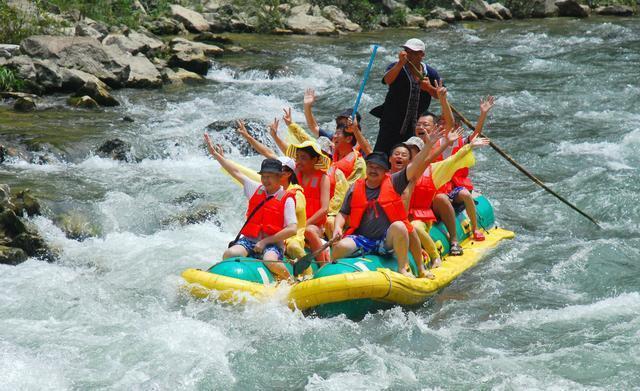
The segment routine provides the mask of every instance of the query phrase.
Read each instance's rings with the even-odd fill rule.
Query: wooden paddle
[[[583,216],[600,228],[602,228],[597,221],[551,189],[539,179],[514,160],[512,157],[499,147],[492,141],[488,143],[495,151],[535,183]],[[473,131],[475,127],[470,121],[451,104],[449,104],[452,110],[460,119],[463,123]]]
[[[296,260],[289,261],[293,264],[293,273],[295,277],[302,273],[314,262],[317,255],[321,253],[336,242],[342,238],[342,236],[337,236],[325,243],[319,248],[312,252]]]

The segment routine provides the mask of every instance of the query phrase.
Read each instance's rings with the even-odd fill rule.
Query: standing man
[[[371,114],[379,118],[380,128],[374,150],[389,153],[392,146],[405,141],[413,135],[418,116],[428,110],[432,96],[436,96],[435,82],[440,80],[438,72],[433,68],[421,62],[425,54],[425,43],[419,39],[411,38],[403,45],[398,57],[398,61],[389,65],[382,80],[389,88],[383,105],[377,107],[371,110]]]

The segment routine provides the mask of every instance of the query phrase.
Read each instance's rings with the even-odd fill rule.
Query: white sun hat
[[[412,38],[408,40],[407,40],[401,47],[409,49],[413,51],[420,51],[424,52],[425,50],[425,43],[421,40],[416,38]]]

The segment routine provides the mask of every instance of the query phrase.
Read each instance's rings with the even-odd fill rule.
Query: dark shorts
[[[243,236],[234,243],[234,245],[239,245],[245,248],[248,252],[248,256],[253,258],[262,259],[263,255],[271,251],[277,254],[278,259],[283,259],[283,254],[281,248],[274,244],[270,244],[266,246],[262,254],[257,253],[253,250],[257,242],[251,240]]]
[[[458,214],[465,210],[465,206],[463,202],[455,202],[454,200],[457,196],[462,190],[466,190],[466,188],[462,186],[460,186],[453,188],[448,194],[448,196],[454,209],[456,214]],[[473,191],[472,189],[470,193]]]
[[[393,249],[385,249],[385,238],[379,239],[371,239],[362,235],[348,235],[347,237],[352,239],[356,243],[357,251],[351,256],[360,256],[369,254],[385,256],[393,253]]]

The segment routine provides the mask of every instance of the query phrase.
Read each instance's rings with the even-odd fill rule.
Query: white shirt
[[[289,198],[285,201],[284,212],[284,221],[283,228],[284,228],[291,224],[297,224],[297,220],[295,206],[295,202],[293,198]],[[257,190],[264,187],[261,183],[253,181],[245,177],[243,181],[244,193],[245,197],[249,199],[254,195]],[[271,195],[277,196],[286,191],[284,189],[281,185],[278,190],[273,194],[267,194],[268,196]]]

